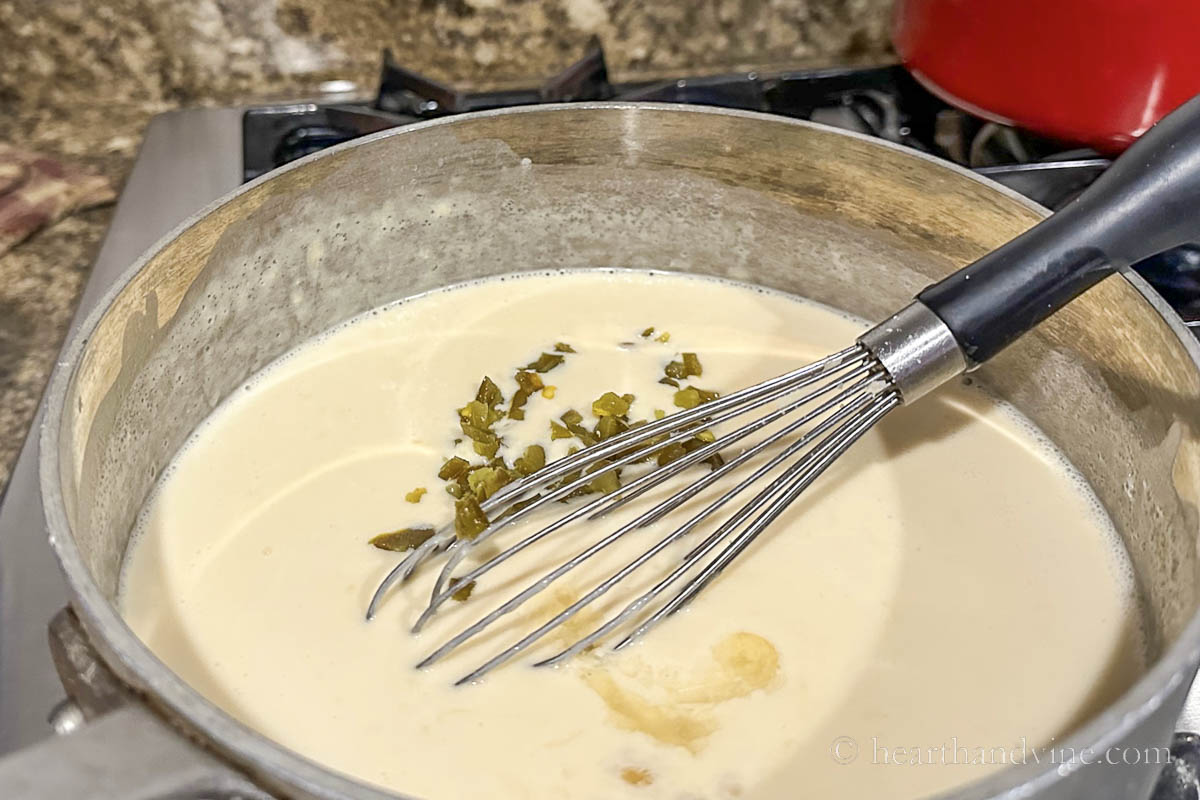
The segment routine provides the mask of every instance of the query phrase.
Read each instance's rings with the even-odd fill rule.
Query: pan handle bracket
[[[181,800],[192,798],[210,800],[271,800],[269,796],[240,773],[194,743],[141,700],[96,658],[77,619],[71,609],[62,609],[50,624],[50,640],[56,666],[71,699],[55,711],[56,729],[64,733],[0,759],[0,798],[31,800]]]

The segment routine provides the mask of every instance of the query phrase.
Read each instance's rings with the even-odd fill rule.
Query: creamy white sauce
[[[467,603],[451,602],[421,636],[406,632],[428,597],[432,571],[390,596],[374,622],[362,618],[373,587],[400,557],[365,544],[373,533],[451,519],[453,504],[435,473],[459,436],[456,414],[486,373],[511,397],[514,370],[560,340],[579,351],[543,377],[556,395],[530,398],[525,422],[498,424],[509,460],[531,442],[546,443],[549,422],[570,407],[586,412],[606,390],[634,393],[633,419],[672,409],[672,388],[657,383],[665,363],[687,350],[699,353],[705,373],[691,383],[724,392],[780,373],[849,344],[862,326],[821,306],[748,287],[671,274],[591,271],[497,279],[425,295],[367,315],[295,350],[232,397],[192,436],[146,509],[124,570],[120,603],[130,625],[164,661],[213,702],[284,745],[338,771],[411,795],[430,798],[668,798],[915,797],[977,779],[1003,763],[961,764],[980,749],[1049,745],[1126,687],[1142,667],[1132,583],[1120,543],[1083,481],[1026,422],[976,389],[955,386],[892,414],[845,456],[695,602],[640,644],[616,655],[600,649],[556,669],[531,669],[521,657],[474,686],[453,689],[450,684],[670,531],[663,524],[632,535],[436,666],[418,673],[411,666],[450,635],[628,517],[568,528],[481,582]],[[553,653],[659,578],[691,546],[685,541],[533,654]],[[943,748],[942,764],[896,765],[894,748]],[[666,343],[637,336],[647,325],[671,334]],[[418,505],[403,500],[415,486],[430,490]],[[520,527],[497,541],[509,544],[533,528]]]

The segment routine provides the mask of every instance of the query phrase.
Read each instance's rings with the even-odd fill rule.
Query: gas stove
[[[326,94],[309,101],[238,108],[196,109],[166,113],[152,120],[76,313],[76,322],[87,314],[137,255],[191,214],[244,182],[312,152],[381,130],[468,111],[536,103],[609,100],[692,103],[757,111],[819,122],[881,138],[952,161],[992,178],[1052,209],[1067,203],[1110,165],[1104,156],[980,119],[943,103],[898,66],[763,71],[624,82],[610,82],[602,50],[595,43],[580,60],[541,85],[479,92],[460,90],[407,70],[385,52],[378,91],[368,98],[335,81]],[[25,443],[0,506],[0,754],[28,745],[53,732],[46,715],[62,696],[46,644],[46,624],[67,598],[47,542],[37,483],[37,441],[33,436]],[[1137,267],[1190,324],[1200,325],[1200,247],[1181,247]],[[1200,762],[1200,738],[1179,733],[1173,746],[1174,761],[1164,772],[1154,800],[1196,800]],[[1180,730],[1200,730],[1200,693],[1194,688],[1179,724]]]

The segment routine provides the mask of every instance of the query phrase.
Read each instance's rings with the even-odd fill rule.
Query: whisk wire
[[[514,495],[522,495],[533,489],[562,478],[581,466],[601,460],[662,433],[698,423],[712,424],[714,416],[729,409],[757,401],[768,395],[768,399],[752,407],[756,407],[781,395],[823,379],[840,368],[852,362],[874,360],[862,345],[857,344],[800,368],[747,388],[733,392],[691,409],[684,410],[614,436],[600,443],[558,460],[519,482],[503,488],[482,505],[484,512],[512,501]]]
[[[820,455],[810,460],[803,472],[781,490],[771,493],[781,495],[696,576],[671,600],[626,637],[614,646],[613,650],[623,649],[645,635],[667,617],[681,609],[705,588],[773,522],[806,489],[843,453],[885,414],[900,403],[899,398],[893,394],[874,404],[871,410],[861,418],[849,422],[831,436],[832,440]]]
[[[515,484],[505,496],[512,502],[540,488],[554,478],[568,475],[589,465],[603,462],[607,454],[619,454],[629,449],[629,444],[637,444],[665,434],[666,438],[641,449],[628,452],[592,471],[553,489],[515,512],[498,518],[470,541],[457,540],[451,544],[449,555],[432,588],[430,603],[440,596],[453,594],[455,584],[451,583],[454,571],[469,552],[501,530],[553,502],[568,497],[603,473],[618,469],[692,437],[698,424],[718,425],[778,399],[865,360],[865,353],[859,352],[856,357],[829,363],[823,371],[795,371],[796,378],[780,383],[778,378],[768,382],[779,384],[769,391],[760,391],[755,387],[728,395],[726,399],[743,395],[742,403],[729,405],[722,411],[716,408],[721,398],[707,405],[648,424],[609,439],[604,443],[559,460]],[[504,505],[494,502],[500,492],[480,505],[485,513]],[[630,490],[626,487],[613,493],[618,498]],[[826,387],[809,396],[807,402],[830,387]],[[590,457],[580,462],[579,456],[591,452]],[[424,616],[418,623],[417,630],[428,619]],[[565,469],[562,465],[568,463],[576,469]],[[860,364],[858,369],[868,369],[870,365]],[[705,411],[703,415],[693,415],[694,411]],[[854,348],[849,348],[845,353],[854,354]]]
[[[835,415],[776,455],[752,474],[695,515],[689,520],[561,612],[552,619],[463,678],[460,682],[473,682],[528,647],[562,624],[584,607],[593,602],[638,568],[679,539],[745,489],[803,448],[815,437],[870,402],[867,396],[841,409]],[[527,588],[519,597],[522,602],[620,536],[638,526],[635,520]],[[765,440],[725,465],[722,469],[734,469],[740,462],[755,456],[773,442]],[[439,658],[484,626],[473,626],[439,649],[434,655]],[[798,421],[773,435],[774,440],[795,431],[803,422]],[[512,610],[517,606],[506,604],[492,613],[497,616]],[[711,483],[722,476],[716,471],[702,479]],[[433,662],[431,657],[421,665]]]
[[[875,376],[869,374],[822,404],[749,448],[678,493],[669,497],[550,572],[449,640],[418,664],[423,667],[431,664],[486,628],[500,617],[512,611],[565,574],[631,531],[651,523],[683,503],[783,438],[794,433],[869,383]],[[810,442],[814,438],[867,403],[868,397],[860,395],[789,446],[733,488],[695,515],[689,521],[626,567],[584,598],[590,603],[670,543],[684,535],[739,493]],[[474,580],[521,547],[559,527],[558,520],[463,576],[460,581]],[[556,626],[547,624],[512,649],[513,655]],[[721,438],[691,455],[693,464],[723,446]],[[746,426],[722,439],[734,440],[750,433]],[[646,481],[680,462],[674,462],[639,479]],[[607,496],[589,504],[582,512],[607,501]],[[769,415],[777,418],[793,404]],[[581,513],[569,516],[577,518]]]
[[[593,631],[559,652],[534,664],[539,667],[555,665],[590,647],[638,614],[640,610],[660,596],[665,590],[689,572],[696,563],[713,549],[744,521],[771,498],[784,485],[787,475],[795,475],[808,461],[803,457],[780,477],[711,534],[699,546],[688,553],[678,566],[650,589],[628,604],[619,612]],[[889,406],[881,414],[874,410],[867,414],[873,418],[864,431],[893,406]],[[830,435],[836,437],[854,424],[852,419]],[[482,676],[485,672],[477,670],[469,676],[474,680]],[[809,484],[805,483],[799,491]]]
[[[550,464],[527,478],[503,488],[481,504],[481,510],[488,515],[547,484],[564,477],[574,471],[659,435],[706,422],[712,424],[713,415],[759,401],[753,408],[827,377],[848,365],[874,362],[864,346],[857,344],[805,366],[748,388],[733,392],[701,406],[680,412],[623,433]],[[412,551],[385,575],[369,602],[366,617],[369,621],[375,616],[384,597],[393,585],[408,581],[420,565],[435,555],[458,545],[453,523],[438,529],[432,537]],[[502,528],[534,510],[531,506],[496,521],[496,529]],[[449,585],[450,573],[444,568],[435,583],[435,595],[441,595]],[[652,452],[689,437],[687,433],[674,440],[661,443]],[[485,539],[494,534],[496,530],[484,530],[475,540]],[[568,489],[555,497],[565,496],[575,489]],[[574,488],[586,483],[581,476]]]
[[[757,453],[786,434],[793,432],[858,392],[877,377],[878,369],[866,363],[847,372],[835,381],[783,406],[756,420],[666,465],[651,471],[609,494],[581,506],[506,549],[450,584],[452,571],[474,548],[479,539],[459,545],[443,569],[446,579],[434,586],[441,589],[433,594],[427,607],[414,625],[414,631],[419,631],[437,609],[454,594],[455,586],[477,579],[488,571],[573,521],[586,515],[589,520],[598,519],[649,491],[680,472],[790,414],[824,394],[843,386],[839,392],[754,448],[750,454]],[[745,460],[743,455],[719,468],[704,478],[687,487],[638,518],[635,527],[642,527],[652,523],[700,492],[714,480]],[[855,378],[860,379],[848,387],[843,387],[844,383]],[[655,450],[647,449],[638,454],[642,458]]]
[[[589,516],[589,520],[598,519],[623,506],[686,467],[699,462],[767,426],[811,403],[828,392],[841,388],[840,392],[803,416],[798,422],[802,425],[816,418],[837,404],[846,400],[877,379],[880,373],[875,365],[863,364],[821,387],[726,435],[669,465],[673,467],[686,459],[686,463],[674,469],[662,469],[660,480],[629,493],[623,493],[617,496],[609,495],[611,501],[599,511]],[[680,502],[666,508],[663,513],[668,512],[694,494],[694,486],[682,490]],[[649,519],[645,524],[650,524],[658,519],[661,514]],[[845,384],[857,378],[860,379],[845,389]]]
[[[902,400],[884,365],[863,345],[858,343],[809,365],[652,422],[644,423],[549,464],[531,475],[500,489],[479,506],[491,521],[475,538],[458,538],[453,525],[443,526],[386,574],[371,599],[366,615],[371,619],[391,586],[410,580],[420,566],[436,556],[446,554],[427,603],[411,629],[418,633],[463,584],[474,581],[579,519],[599,520],[702,462],[719,455],[726,459],[701,477],[650,503],[650,507],[546,572],[434,649],[416,665],[423,668],[441,659],[633,531],[658,522],[754,459],[766,458],[684,521],[562,610],[456,682],[473,682],[550,634],[769,475],[769,482],[690,550],[668,574],[590,633],[534,665],[542,667],[559,663],[630,623],[677,585],[676,592],[612,648],[624,649],[695,598],[849,447]],[[605,473],[652,459],[659,453],[689,441],[687,453],[648,469],[607,494],[567,508],[561,515],[456,576],[460,566],[503,529],[576,494]],[[772,403],[772,407],[726,432],[722,425]],[[731,455],[732,447],[761,431],[763,435]],[[715,435],[696,441],[697,435],[710,428]]]

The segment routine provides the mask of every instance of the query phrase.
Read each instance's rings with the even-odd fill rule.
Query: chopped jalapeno
[[[704,446],[705,442],[694,438],[681,443],[674,443],[659,451],[657,455],[657,462],[659,466],[665,466]],[[703,460],[712,469],[716,469],[726,463],[719,453],[715,453]]]
[[[475,468],[467,474],[468,487],[480,501],[485,500],[514,479],[513,475],[504,467],[493,467],[489,466]]]
[[[703,461],[707,464],[714,470],[722,466],[725,462],[722,456],[718,453],[714,453]],[[704,446],[704,442],[696,437],[683,443],[684,450],[689,453],[699,449]]]
[[[478,401],[472,401],[464,410],[469,412],[469,415],[464,418],[469,420],[472,425],[482,428],[489,428],[497,421],[503,417],[503,412],[493,407],[484,404]]]
[[[694,408],[703,403],[707,403],[719,397],[717,392],[702,389],[693,386],[689,386],[674,393],[674,404],[679,407],[687,409]]]
[[[476,585],[476,581],[472,580],[464,583],[458,578],[452,578],[449,583],[449,588],[454,589],[451,596],[455,601],[464,602],[470,597],[472,592]]]
[[[531,394],[543,388],[544,384],[538,373],[520,370],[514,375],[519,388],[526,391]]]
[[[699,376],[703,374],[703,368],[696,354],[688,352],[682,354],[682,361],[672,361],[667,364],[664,371],[669,378],[680,380],[693,376]]]
[[[495,456],[499,449],[500,443],[500,438],[493,435],[491,440],[485,441],[481,441],[477,440],[473,442],[473,448],[476,453],[483,456],[490,457]]]
[[[465,474],[469,466],[469,462],[462,458],[455,456],[446,461],[442,466],[437,475],[440,479],[447,480],[451,480],[461,475]]]
[[[570,409],[559,417],[572,435],[579,439],[586,447],[594,444],[598,441],[593,433],[581,425],[582,420],[582,416],[577,410]]]
[[[594,492],[607,494],[617,490],[621,486],[620,481],[619,470],[610,470],[599,475],[588,484],[589,488]]]
[[[460,426],[465,434],[473,441],[488,441],[494,434],[485,427],[473,425],[468,418],[464,417],[460,419]]]
[[[469,494],[456,501],[455,508],[455,526],[457,535],[463,539],[472,539],[487,528],[489,521],[486,515],[480,507],[479,502],[474,495]]]
[[[592,412],[599,417],[622,417],[627,415],[633,395],[618,396],[615,392],[608,391],[592,403]]]
[[[697,407],[701,402],[698,390],[692,387],[678,390],[674,395],[674,404],[678,407],[686,409],[691,409]]]
[[[488,428],[492,423],[492,409],[482,402],[477,400],[472,400],[459,410],[460,419],[463,424],[468,424],[477,428]]]
[[[465,434],[472,440],[475,452],[488,457],[494,456],[498,450],[500,443],[499,437],[489,429],[477,427],[462,419],[460,424]]]
[[[414,549],[422,544],[434,535],[434,527],[413,527],[380,534],[370,538],[369,543],[379,549],[395,552],[402,552]]]
[[[485,376],[480,385],[475,400],[489,407],[493,407],[502,402],[503,398],[502,394],[498,386],[492,381],[490,377]]]
[[[515,378],[519,388],[514,394],[510,404],[510,408],[508,414],[511,419],[520,420],[525,419],[524,407],[529,399],[534,393],[543,389],[544,383],[537,373],[519,369],[516,373]]]
[[[658,466],[664,466],[686,455],[687,451],[682,444],[676,442],[658,451],[656,458]]]
[[[586,428],[579,424],[567,425],[569,431],[586,446],[590,446],[596,444],[598,440],[594,433]]]
[[[456,445],[467,439],[485,463],[472,465],[468,460],[454,455],[443,463],[437,473],[447,493],[455,498],[455,531],[462,540],[476,538],[491,523],[480,505],[514,480],[539,472],[547,462],[546,449],[540,444],[529,445],[510,465],[498,454],[503,441],[493,427],[504,415],[505,396],[490,376],[484,376],[473,399],[458,410],[463,437],[453,439]],[[630,423],[629,414],[635,395],[607,391],[592,403],[591,410],[598,419],[594,429],[584,428],[584,414],[568,408],[557,421],[550,421],[550,440],[575,438],[584,448],[648,423],[644,418]],[[565,355],[578,352],[569,343],[555,342],[551,352],[542,352],[535,361],[514,371],[517,388],[508,403],[507,416],[514,420],[525,420],[525,406],[537,391],[546,399],[554,399],[557,387],[545,383],[541,375],[564,363]],[[719,393],[680,383],[688,378],[704,375],[698,355],[689,352],[668,363],[659,382],[677,390],[674,394],[675,406],[693,408],[717,398]],[[693,430],[692,438],[656,451],[668,437],[664,434],[631,446],[614,456],[668,464],[717,440],[709,430]],[[610,462],[602,461],[584,471],[576,470],[554,485],[561,487],[578,481],[582,484],[571,493],[571,497],[594,493],[611,493],[621,488],[621,470],[605,468]],[[380,549],[402,551],[417,547],[434,535],[434,528],[405,528],[373,537],[369,542]],[[459,586],[456,580],[449,585],[456,600],[467,600],[474,587],[474,581]],[[670,341],[670,333],[647,326],[640,337],[664,343]],[[505,506],[502,516],[516,513],[542,497],[538,495]],[[418,486],[403,496],[408,502],[419,503],[428,490]],[[705,460],[714,470],[725,463],[719,454],[712,454]],[[668,413],[662,409],[654,409],[654,419],[663,419]],[[571,446],[567,452],[576,453],[581,448]]]
[[[582,471],[577,470],[566,475],[556,484],[554,484],[554,488],[562,488],[578,480],[582,475]],[[584,484],[566,496],[559,499],[559,502],[565,502],[575,497],[592,493],[593,491],[588,484]]]
[[[523,455],[514,460],[513,465],[515,470],[522,476],[528,476],[536,472],[545,466],[546,461],[545,452],[543,447],[535,444],[527,447],[524,451]]]
[[[542,352],[538,359],[525,367],[526,370],[532,370],[541,373],[545,373],[563,363],[565,357],[560,354]]]
[[[532,393],[523,388],[519,388],[513,395],[508,413],[509,418],[516,420],[523,420],[525,416],[523,408]]]
[[[614,416],[602,416],[596,427],[595,432],[596,437],[601,441],[629,429],[629,427],[620,417]]]

